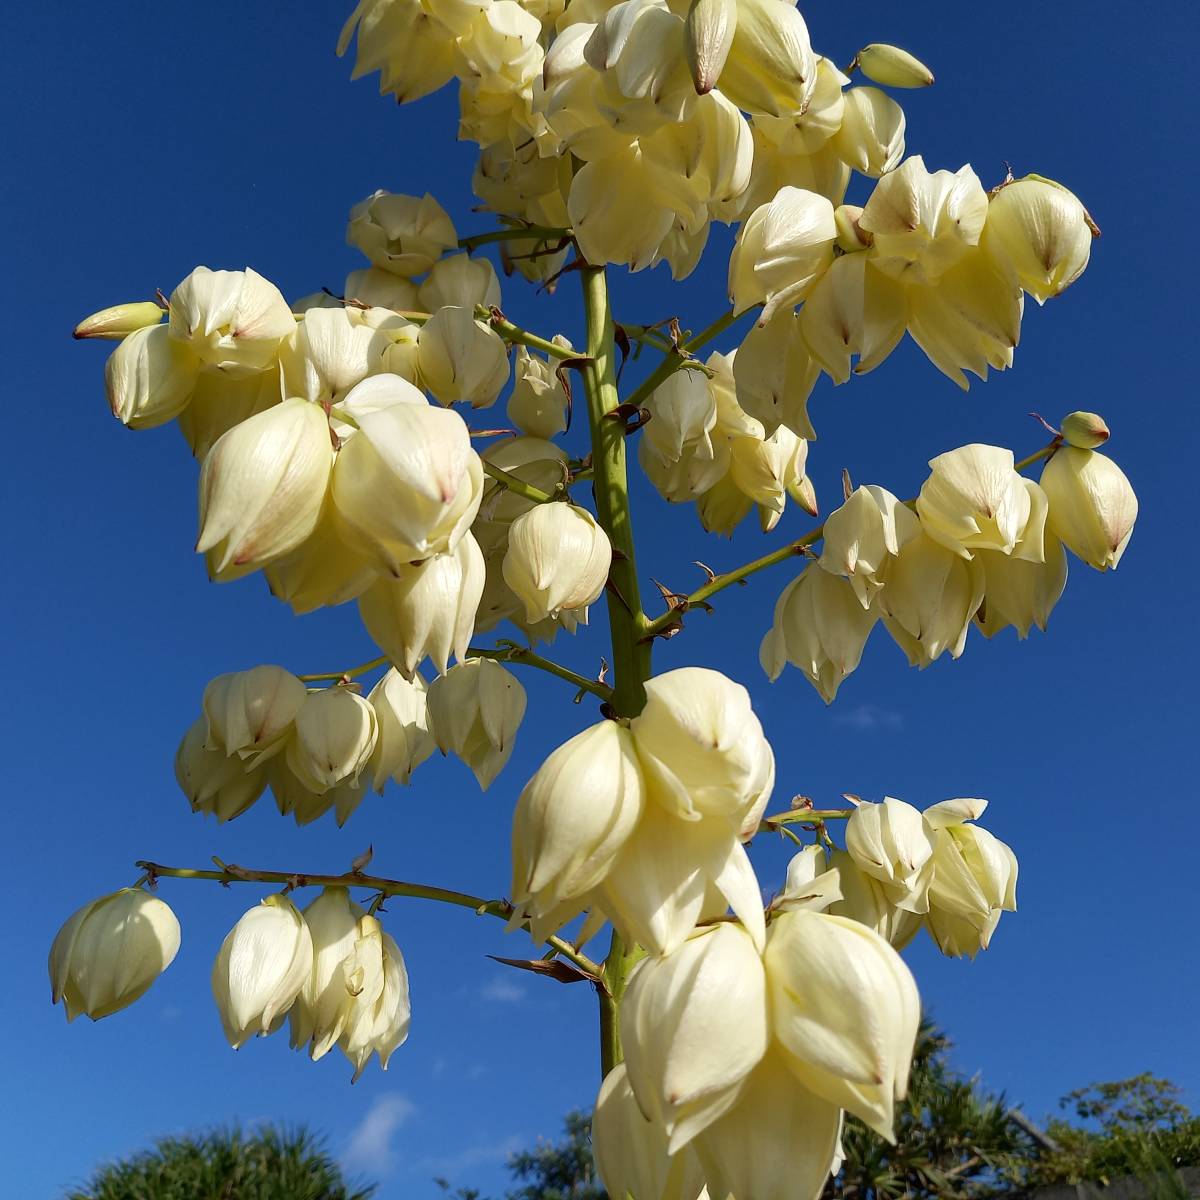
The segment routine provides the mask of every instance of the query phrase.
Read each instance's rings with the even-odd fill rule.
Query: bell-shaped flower
[[[887,796],[881,803],[860,802],[847,822],[845,837],[847,851],[861,871],[882,883],[890,900],[905,911],[921,913],[927,912],[933,850],[932,829],[920,812],[911,805]]]
[[[152,428],[166,423],[184,411],[192,398],[201,364],[200,360],[187,345],[170,336],[167,325],[158,323],[137,330],[120,342],[106,363],[104,380],[112,414],[131,429]]]
[[[421,0],[360,0],[340,33],[336,54],[343,56],[357,33],[356,57],[352,80],[380,71],[380,94],[393,94],[399,103],[418,99],[439,89],[452,79],[461,66],[455,35]]]
[[[770,202],[756,209],[744,222],[730,259],[728,289],[735,313],[740,313],[760,303],[765,305],[759,322],[768,321],[776,308],[798,305],[833,262],[836,236],[833,205],[824,196],[794,187],[783,187]]]
[[[473,308],[445,307],[440,309],[421,328],[418,343],[418,364],[422,381],[438,402],[447,407],[458,402],[469,402],[473,408],[487,407],[494,403],[508,379],[509,369],[506,345],[493,328],[475,318]]]
[[[698,1135],[693,1143],[711,1195],[752,1197],[756,1200],[791,1200],[820,1196],[834,1171],[842,1122],[841,1109],[802,1086],[785,1064],[784,1052],[774,1044],[746,1079],[736,1104]]]
[[[377,191],[351,209],[346,242],[358,249],[377,267],[407,279],[428,272],[442,254],[457,247],[457,234],[449,215],[430,194],[419,197]]]
[[[581,621],[586,621],[586,608],[597,600],[605,588],[612,559],[612,549],[608,536],[588,511],[568,503],[546,503],[537,505],[511,523],[502,569],[505,581],[525,605],[527,621],[534,622],[547,618],[557,619],[563,611],[574,612]]]
[[[500,283],[489,260],[462,253],[439,259],[419,288],[418,298],[421,309],[432,314],[444,307],[462,307],[473,310],[477,306],[488,308],[499,306],[501,299]]]
[[[760,663],[773,682],[788,663],[800,669],[827,702],[832,703],[842,682],[859,665],[866,642],[879,616],[878,607],[864,607],[848,582],[815,566],[808,568],[784,590],[776,604],[772,629],[765,635],[760,648]]]
[[[314,787],[310,781],[300,778],[288,765],[284,756],[280,756],[267,763],[268,780],[280,815],[291,815],[298,826],[306,826],[332,811],[339,827],[343,826],[365,798],[370,778],[365,771],[356,778],[346,780],[329,788]]]
[[[758,948],[744,931],[733,924],[720,924],[698,932],[667,955],[644,959],[637,967],[620,1002],[619,1014],[628,1079],[643,1114],[667,1131],[669,1153],[676,1153],[737,1103],[746,1078],[766,1053],[769,1039],[766,977]]]
[[[1075,195],[1059,184],[1034,175],[1003,185],[990,200],[981,246],[1001,271],[1013,277],[1019,286],[1041,303],[1061,293],[1080,277],[1088,264],[1094,232],[1087,211]]]
[[[826,145],[842,125],[844,113],[844,88],[850,80],[827,58],[817,58],[814,89],[807,105],[802,111],[777,117],[755,114],[754,127],[771,144],[786,155],[812,155]],[[735,3],[737,0],[718,0],[722,3]]]
[[[892,493],[875,484],[857,487],[841,507],[829,515],[824,524],[822,553],[819,562],[824,570],[847,578],[855,595],[864,608],[868,608],[873,598],[883,586],[889,561],[899,554],[901,547],[921,532],[921,523],[917,516]]]
[[[422,563],[401,568],[397,576],[379,578],[358,599],[359,614],[370,636],[405,677],[412,678],[422,660],[428,656],[439,674],[445,674],[451,655],[462,661],[473,633],[485,576],[485,560],[473,536],[467,532],[452,551],[429,558]]]
[[[801,334],[799,320],[794,312],[785,310],[776,313],[770,321],[753,326],[736,352],[733,365],[737,402],[745,412],[762,423],[766,432],[772,433],[780,426],[785,426],[800,438],[812,440],[817,436],[807,413],[807,402],[820,372],[820,366],[812,357]]]
[[[333,471],[331,493],[346,541],[396,575],[402,566],[454,549],[476,515],[482,493],[483,471],[465,423],[456,412],[432,407],[412,384],[394,375],[377,375],[352,390],[342,408],[357,405],[357,431],[340,450]]]
[[[996,550],[1037,561],[1043,556],[1040,529],[1044,526],[1047,505],[1041,489],[1015,471],[1012,450],[975,443],[941,454],[930,461],[931,474],[922,486],[915,507],[925,534],[965,558],[970,558],[974,549]]]
[[[247,766],[254,766],[282,749],[295,718],[306,699],[306,687],[295,675],[278,666],[264,665],[249,670],[224,674],[213,679],[205,688],[202,705],[207,727],[206,747],[247,760]]]
[[[912,156],[879,180],[860,217],[860,227],[873,235],[872,261],[882,272],[905,283],[933,283],[960,260],[970,248],[978,245],[988,211],[988,198],[973,170],[967,165],[954,172],[943,170],[928,172],[921,156]]]
[[[340,785],[357,782],[372,757],[378,737],[378,723],[374,708],[350,685],[338,685],[308,694],[295,719],[293,735],[286,747],[286,765],[308,789],[321,794]]]
[[[856,55],[855,63],[866,77],[882,85],[897,88],[917,88],[929,86],[934,82],[934,76],[927,66],[910,53],[896,46],[884,43],[873,43],[866,46]]]
[[[984,635],[990,638],[1009,626],[1016,628],[1018,638],[1024,640],[1033,626],[1045,632],[1050,613],[1062,594],[1067,580],[1067,559],[1062,543],[1055,537],[1048,535],[1044,537],[1044,561],[1036,562],[996,551],[982,550],[976,552],[976,558],[983,570],[984,599],[975,619]]]
[[[483,461],[548,494],[553,494],[560,489],[568,473],[566,451],[549,441],[530,436],[520,436],[491,443],[482,453]],[[537,502],[508,487],[504,481],[488,477],[485,481],[482,501],[472,531],[486,557],[502,556],[508,544],[509,529],[515,520],[537,506]]]
[[[164,902],[139,888],[127,888],[92,901],[76,911],[58,931],[48,956],[53,1003],[63,1002],[69,1022],[82,1014],[95,1021],[127,1007],[147,991],[157,977],[172,963],[180,944],[180,926],[173,912]]]
[[[630,943],[636,942],[653,954],[666,954],[683,944],[702,916],[720,917],[728,903],[758,945],[764,940],[765,922],[761,889],[741,840],[747,835],[743,825],[732,825],[727,817],[706,817],[692,822],[676,816],[651,797],[636,828],[626,841],[597,890],[597,904]],[[762,812],[757,796],[749,801],[748,813]],[[773,763],[768,762],[763,789],[773,780]]]
[[[251,417],[279,405],[282,399],[280,374],[273,369],[251,375],[232,378],[220,371],[202,371],[195,379],[189,403],[177,416],[178,426],[196,459],[203,461],[219,438]]]
[[[383,355],[389,344],[387,334],[367,321],[363,310],[339,305],[335,308],[314,308],[305,313],[292,338],[280,354],[285,394],[321,403],[339,400],[359,382],[382,368]]]
[[[817,77],[816,61],[805,22],[799,10],[790,3],[780,3],[775,0],[736,0],[736,24],[717,79],[721,92],[740,108],[752,113],[783,116],[803,111],[811,98]],[[728,6],[702,6],[727,10]],[[723,14],[719,11],[713,15],[719,20]]]
[[[1064,445],[1058,449],[1043,469],[1040,482],[1049,502],[1047,531],[1059,539],[1081,560],[1099,570],[1116,568],[1131,537],[1138,512],[1138,501],[1129,480],[1113,460],[1099,453]]]
[[[298,616],[325,606],[336,606],[360,596],[381,575],[376,564],[345,542],[331,499],[328,498],[313,533],[295,549],[264,567],[264,575],[273,596],[289,605]]]
[[[376,917],[365,915],[358,921],[357,936],[352,949],[340,968],[342,983],[348,998],[344,1024],[337,1044],[355,1068],[352,1082],[357,1081],[372,1055],[377,1055],[382,1070],[386,1070],[391,1054],[407,1039],[411,1017],[408,977],[405,962],[397,944],[382,928]]]
[[[905,148],[905,118],[902,108],[881,90],[871,87],[855,87],[845,91],[842,121],[832,140],[832,146],[841,159],[854,169],[867,176],[877,178],[894,169],[903,157]]]
[[[904,335],[907,313],[905,288],[877,269],[866,253],[848,253],[837,258],[812,290],[799,315],[801,333],[812,359],[838,384],[845,383],[852,374],[864,374],[879,365],[892,351]]]
[[[737,488],[758,506],[762,530],[767,533],[774,528],[783,514],[789,494],[809,511],[816,511],[815,494],[805,487],[808,443],[785,425],[781,424],[770,436],[737,438],[730,443],[730,478]]]
[[[517,679],[496,661],[472,658],[461,662],[433,681],[428,690],[429,717],[434,738],[442,754],[453,753],[465,762],[475,775],[482,790],[486,790],[510,758],[526,706],[526,692]]]
[[[920,930],[922,923],[922,916],[898,907],[889,896],[886,885],[877,878],[863,870],[849,851],[834,850],[829,858],[828,873],[837,873],[842,897],[832,902],[826,910],[833,915],[858,921],[882,937],[898,951],[908,945]]]
[[[171,336],[185,345],[205,363],[233,375],[263,370],[277,358],[281,342],[295,331],[295,319],[278,288],[249,267],[242,271],[214,271],[200,265],[176,287],[169,300],[169,330]]]
[[[343,294],[347,302],[354,301],[367,306],[378,306],[396,312],[419,312],[418,285],[413,281],[376,267],[358,269],[348,275],[343,286]]]
[[[650,414],[639,444],[639,461],[646,475],[664,498],[672,502],[687,502],[712,488],[728,471],[728,439],[718,427],[718,407],[715,390],[700,371],[680,370],[646,398],[645,410]]]
[[[233,568],[255,569],[295,548],[315,530],[329,483],[333,457],[327,419],[320,406],[295,397],[247,419],[220,437],[203,462],[200,479],[200,529],[196,550],[209,556],[211,574],[219,580]]]
[[[971,623],[984,598],[984,579],[982,567],[977,561],[964,559],[923,532],[904,545],[890,564],[886,584],[878,599],[889,632],[907,656],[911,665],[926,667],[946,650],[956,659],[962,654]]]
[[[786,1065],[807,1089],[856,1115],[883,1138],[893,1138],[894,1103],[904,1097],[920,1018],[920,1003],[915,980],[895,950],[880,936],[856,920],[808,910],[781,913],[772,924],[763,959],[767,982],[772,1033],[787,1052]]]
[[[423,678],[415,672],[410,680],[391,668],[379,681],[367,698],[375,712],[378,729],[376,745],[369,767],[373,786],[381,795],[389,778],[402,785],[410,784],[412,772],[431,755],[436,745],[429,727],[427,686]]]
[[[267,785],[266,767],[249,764],[237,755],[229,756],[221,749],[207,748],[208,722],[203,716],[195,721],[184,736],[177,750],[174,762],[176,780],[195,812],[215,815],[220,823],[233,819],[249,809],[261,796]]]
[[[514,386],[507,405],[507,418],[524,433],[538,439],[549,439],[566,432],[570,408],[570,397],[558,373],[556,363],[533,354],[524,346],[517,346],[514,370]],[[558,345],[570,346],[564,337],[556,335],[554,340]]]
[[[737,487],[730,475],[727,473],[697,499],[697,514],[703,527],[707,532],[731,538],[735,529],[754,507],[752,500]]]
[[[540,944],[546,936],[575,916],[587,903],[588,894],[605,877],[618,852],[638,822],[645,804],[645,786],[631,731],[613,722],[604,720],[563,743],[546,759],[520,794],[514,815],[512,831],[513,901],[520,917],[529,919],[534,940]]]
[[[303,916],[310,934],[313,952],[312,971],[302,987],[290,1011],[290,1041],[293,1048],[308,1046],[311,1058],[316,1061],[329,1051],[342,1035],[349,1015],[351,997],[347,990],[343,965],[351,955],[359,938],[359,922],[365,915],[364,910],[353,901],[345,887],[327,887],[304,909]]]
[[[926,924],[944,955],[973,957],[981,949],[987,949],[1002,911],[1014,911],[1018,864],[1011,848],[974,823],[985,810],[987,801],[970,799],[945,801],[925,809],[925,819],[933,830],[933,879],[929,894],[930,907]]]
[[[706,1186],[699,1162],[689,1147],[673,1155],[668,1153],[668,1137],[664,1127],[642,1114],[629,1082],[626,1064],[620,1063],[609,1072],[602,1083],[593,1113],[591,1126],[592,1148],[597,1170],[609,1196],[634,1196],[654,1200],[697,1200]]]
[[[773,768],[773,758],[746,688],[716,671],[698,666],[671,670],[646,682],[646,706],[630,724],[651,796],[668,811],[690,822],[709,816],[740,822],[748,806],[759,798],[766,778]]]
[[[213,966],[211,979],[213,993],[227,1040],[235,1050],[254,1035],[266,1036],[280,1027],[313,969],[313,940],[303,916],[285,895],[272,895],[244,914],[225,938]]]

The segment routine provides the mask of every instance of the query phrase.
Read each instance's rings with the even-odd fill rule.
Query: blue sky
[[[390,903],[387,922],[410,962],[414,1030],[386,1075],[372,1067],[355,1087],[340,1055],[312,1066],[278,1038],[228,1050],[208,992],[208,971],[223,934],[261,890],[163,883],[185,931],[178,961],[135,1008],[93,1026],[49,1007],[44,954],[59,923],[84,900],[134,881],[134,858],[205,865],[210,855],[257,866],[341,871],[371,841],[380,873],[500,895],[508,887],[508,819],[516,792],[543,755],[595,714],[566,706],[557,680],[524,677],[531,705],[512,764],[486,796],[459,762],[429,762],[410,788],[367,801],[343,831],[323,822],[300,832],[264,805],[223,829],[191,815],[171,776],[171,757],[211,675],[268,661],[306,671],[338,669],[371,656],[353,606],[296,620],[255,580],[214,588],[193,553],[196,467],[175,429],[132,435],[110,419],[102,393],[103,346],[70,343],[73,322],[101,306],[169,289],[195,265],[257,268],[293,297],[340,281],[360,261],[342,242],[347,208],[375,188],[437,194],[466,233],[488,227],[468,210],[473,147],[455,144],[452,94],[399,109],[331,53],[345,5],[215,0],[202,6],[131,3],[11,9],[0,56],[7,167],[0,182],[9,331],[4,726],[9,747],[5,1021],[10,1104],[0,1138],[15,1195],[52,1198],[103,1158],[130,1152],[153,1136],[235,1118],[310,1120],[352,1167],[384,1182],[383,1199],[434,1196],[433,1175],[496,1190],[507,1152],[557,1132],[562,1112],[591,1102],[596,1082],[594,1004],[587,990],[525,980],[483,958],[525,949],[495,922],[416,901]],[[957,1041],[957,1064],[1042,1116],[1068,1088],[1148,1070],[1175,1078],[1200,1103],[1195,925],[1194,671],[1192,536],[1195,492],[1193,153],[1195,18],[1183,3],[1158,4],[1139,22],[1117,6],[1016,0],[990,16],[971,6],[865,0],[840,14],[806,10],[816,46],[844,63],[864,40],[897,40],[932,64],[938,85],[906,100],[910,146],[931,168],[972,162],[988,186],[1012,166],[1056,177],[1079,193],[1104,229],[1086,277],[1059,302],[1029,308],[1015,369],[963,395],[908,343],[876,374],[814,395],[811,471],[825,510],[837,505],[840,470],[912,495],[934,454],[972,440],[1031,451],[1045,440],[1026,413],[1097,409],[1114,429],[1111,450],[1138,488],[1143,516],[1118,573],[1103,577],[1076,564],[1047,636],[971,640],[964,658],[915,673],[881,630],[830,710],[794,671],[769,688],[757,666],[757,645],[788,569],[738,589],[656,654],[659,668],[704,661],[749,684],[780,761],[778,796],[898,795],[921,806],[958,794],[990,798],[987,823],[1021,858],[1020,907],[975,964],[942,960],[924,939],[908,953],[928,1006]],[[692,558],[731,567],[809,525],[793,508],[772,540],[747,529],[731,545],[704,536],[691,510],[665,508],[640,480],[634,491],[643,572],[683,589],[700,581]],[[677,314],[695,329],[722,310],[726,240],[719,235],[702,268],[680,289],[658,272],[618,281],[616,312],[635,323]],[[505,310],[544,332],[579,333],[577,295],[569,279],[552,301],[509,283]],[[603,620],[583,637],[560,639],[554,653],[584,671],[603,653]],[[767,844],[755,851],[764,886],[776,882],[786,856]]]

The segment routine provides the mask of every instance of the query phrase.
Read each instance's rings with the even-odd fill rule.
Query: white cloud
[[[899,730],[903,725],[903,717],[899,713],[871,704],[862,704],[850,710],[833,713],[833,723],[838,726],[864,732],[868,732],[880,730],[893,731]]]
[[[393,1136],[416,1111],[416,1106],[404,1094],[394,1093],[377,1098],[361,1122],[351,1135],[341,1161],[348,1170],[381,1175],[390,1172],[395,1166],[397,1152],[392,1143]]]
[[[510,978],[503,976],[499,976],[492,979],[481,988],[480,995],[486,1001],[498,1003],[515,1003],[525,999],[526,989]]]
[[[459,1178],[464,1168],[507,1162],[508,1158],[526,1145],[526,1140],[520,1135],[510,1135],[501,1139],[485,1141],[466,1147],[451,1157],[430,1156],[420,1160],[414,1167],[415,1173],[444,1178],[452,1182]]]

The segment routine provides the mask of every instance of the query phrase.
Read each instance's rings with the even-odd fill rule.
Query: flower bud
[[[931,827],[918,810],[902,801],[887,796],[882,803],[860,802],[847,822],[845,838],[847,851],[861,871],[882,883],[890,901],[906,911],[921,913],[927,911],[933,847]]]
[[[763,303],[760,323],[767,321],[776,308],[798,304],[833,261],[833,245],[837,235],[832,204],[824,196],[792,187],[782,187],[772,201],[756,209],[743,224],[729,263],[729,294],[736,314]]]
[[[696,666],[669,671],[646,682],[646,705],[630,725],[652,797],[674,814],[692,822],[704,816],[717,816],[739,821],[748,805],[759,798],[773,758],[746,689],[716,671]]]
[[[631,732],[614,722],[602,721],[561,744],[538,769],[518,798],[512,826],[513,902],[530,921],[534,940],[540,942],[583,908],[588,893],[601,881],[640,818],[645,802],[645,785]]]
[[[210,571],[218,580],[232,568],[255,569],[299,546],[316,528],[328,488],[333,458],[327,419],[319,406],[300,399],[289,399],[244,421],[219,438],[204,461],[200,478],[200,529],[196,550],[209,555]]]
[[[934,75],[927,67],[907,51],[889,44],[873,43],[864,47],[858,54],[855,61],[866,77],[884,86],[899,88],[917,88],[929,86],[934,82]]]
[[[428,272],[442,254],[457,247],[457,234],[449,215],[430,194],[419,197],[377,191],[351,209],[346,242],[358,249],[377,267],[407,279]]]
[[[728,58],[736,31],[738,13],[736,0],[695,0],[689,7],[685,22],[685,51],[695,90],[700,96],[709,93],[715,87]]]
[[[893,1138],[894,1102],[904,1097],[920,1018],[920,1004],[916,983],[897,953],[882,937],[855,920],[807,910],[782,913],[773,921],[763,959],[768,989],[772,1032],[787,1052],[787,1066],[807,1089],[857,1116],[882,1137]]]
[[[427,685],[418,673],[408,679],[392,668],[379,680],[367,698],[376,714],[378,737],[369,768],[373,786],[382,795],[387,778],[403,785],[410,784],[412,772],[433,753],[435,743],[429,727]]]
[[[394,375],[380,375],[365,381],[352,391],[341,408],[356,407],[358,431],[340,450],[333,470],[331,495],[347,542],[396,575],[401,566],[453,550],[475,517],[482,493],[483,471],[462,418],[455,412],[432,407],[414,386]]]
[[[462,253],[441,259],[434,265],[426,279],[420,285],[418,295],[419,305],[424,312],[435,313],[444,307],[457,306],[472,310],[479,305],[488,308],[500,306],[501,300],[500,284],[492,264],[485,258],[478,258]]]
[[[213,271],[201,265],[176,287],[169,300],[169,335],[186,344],[204,363],[233,375],[263,370],[276,359],[281,342],[295,331],[295,320],[278,288],[249,267],[242,271]]]
[[[172,963],[180,944],[180,926],[173,912],[164,902],[138,888],[127,888],[92,901],[75,912],[57,933],[48,956],[53,1003],[63,1002],[70,1022],[82,1013],[95,1021],[127,1007],[147,991],[157,977]]]
[[[255,766],[282,749],[297,714],[306,701],[306,688],[298,678],[281,667],[268,665],[218,676],[206,686],[202,704],[207,727],[206,747],[247,760],[247,766]]]
[[[73,331],[74,339],[124,339],[138,330],[157,325],[162,321],[165,312],[158,303],[152,301],[127,303],[106,308],[90,315],[80,322]]]
[[[911,665],[926,667],[947,650],[954,659],[962,654],[971,623],[984,598],[984,573],[977,560],[964,559],[923,532],[903,545],[889,567],[886,584],[878,599],[889,632],[907,656]]]
[[[858,223],[863,211],[861,207],[842,203],[835,210],[835,223],[838,231],[837,240],[839,248],[846,254],[858,253],[868,248],[872,243],[871,235],[860,228]]]
[[[195,391],[200,362],[187,346],[171,338],[166,325],[156,324],[133,332],[120,343],[106,363],[105,372],[106,391],[112,413],[124,424],[133,429],[152,428],[163,424],[185,411]]]
[[[929,173],[921,157],[915,155],[881,177],[864,209],[858,225],[874,237],[873,264],[887,275],[905,283],[933,283],[965,256],[969,248],[978,245],[988,214],[988,198],[973,170],[968,165],[953,173],[945,170]]]
[[[459,307],[440,308],[420,330],[418,345],[418,363],[422,381],[439,403],[446,407],[458,402],[469,402],[473,408],[487,407],[494,403],[508,379],[509,367],[505,343],[491,326],[475,319],[472,309]]]
[[[981,245],[996,265],[1041,304],[1064,291],[1085,272],[1094,235],[1091,220],[1081,202],[1063,186],[1034,175],[1003,185],[991,198]]]
[[[265,1036],[280,1027],[313,969],[313,947],[311,935],[302,915],[286,896],[273,895],[243,915],[223,941],[212,970],[212,988],[227,1040],[235,1050],[255,1035]]]
[[[792,311],[776,312],[771,321],[751,327],[734,357],[733,369],[737,402],[747,414],[761,422],[766,432],[773,433],[781,424],[801,438],[813,440],[816,436],[807,411],[807,402],[821,369],[812,358],[801,334],[799,320]]]
[[[312,971],[302,987],[290,1012],[291,1044],[294,1049],[309,1045],[311,1059],[315,1062],[331,1049],[343,1032],[349,1012],[350,1000],[342,967],[353,951],[359,936],[359,921],[366,915],[343,887],[326,887],[304,911],[303,916],[311,937],[313,953]]]
[[[349,685],[339,685],[308,694],[295,719],[295,731],[286,748],[286,765],[307,788],[319,794],[345,782],[355,782],[370,760],[378,737],[378,724],[373,707]]]
[[[601,1086],[592,1117],[592,1147],[597,1169],[608,1195],[614,1197],[634,1196],[648,1200],[697,1200],[704,1187],[704,1179],[694,1154],[687,1148],[672,1156],[668,1152],[668,1141],[665,1128],[642,1115],[628,1080],[626,1064],[620,1063],[609,1072]]]
[[[1116,569],[1131,536],[1138,512],[1137,498],[1126,476],[1113,460],[1099,453],[1065,445],[1045,464],[1040,482],[1049,500],[1048,531],[1062,540],[1078,558],[1099,570]]]
[[[405,678],[412,678],[420,662],[428,656],[439,674],[445,674],[451,655],[462,661],[473,633],[485,576],[485,560],[473,536],[467,532],[452,551],[429,558],[422,563],[402,568],[397,576],[377,579],[358,600],[359,613],[368,632]]]
[[[846,581],[816,567],[809,567],[783,591],[776,604],[773,625],[760,645],[760,662],[771,681],[777,680],[787,662],[801,670],[829,705],[833,701],[841,684],[859,665],[866,642],[879,616],[878,609],[869,605],[865,608]]]
[[[903,546],[922,530],[918,517],[892,493],[875,484],[856,488],[841,507],[829,515],[824,524],[822,553],[819,562],[824,570],[847,578],[855,595],[864,608],[869,607],[873,598],[884,585],[887,567]]]
[[[538,504],[512,523],[502,569],[505,582],[525,604],[527,621],[535,622],[548,617],[557,619],[564,610],[583,615],[577,618],[586,621],[586,608],[600,597],[606,584],[612,559],[612,549],[607,535],[588,511],[565,502]]]
[[[360,918],[353,948],[341,966],[342,981],[348,997],[344,1026],[337,1044],[355,1068],[352,1082],[358,1079],[373,1053],[378,1056],[381,1069],[386,1070],[391,1054],[407,1039],[411,1017],[408,976],[404,959],[395,941],[383,931],[376,917],[365,915]]]
[[[418,285],[413,281],[376,267],[354,270],[347,276],[343,289],[345,301],[355,301],[370,306],[377,306],[397,312],[419,312]]]
[[[827,911],[831,914],[859,922],[883,938],[898,951],[907,946],[921,929],[922,916],[897,907],[890,898],[883,883],[862,870],[852,855],[846,851],[834,850],[830,856],[828,873],[837,873],[842,897],[829,904]]]
[[[557,363],[532,354],[525,346],[517,346],[513,391],[508,401],[507,410],[508,419],[524,433],[538,439],[550,439],[566,431],[570,406],[570,398],[557,370]],[[555,344],[570,346],[564,337],[555,334]]]
[[[1067,415],[1060,424],[1060,431],[1067,444],[1080,449],[1091,450],[1105,443],[1111,435],[1108,426],[1098,414],[1081,411],[1076,411]]]
[[[857,171],[872,178],[879,178],[896,167],[904,155],[906,122],[903,111],[897,103],[877,88],[860,86],[848,89],[843,96],[843,113],[841,125],[832,138],[831,145],[840,158]],[[861,248],[861,235],[856,240]]]
[[[215,815],[220,823],[233,819],[249,809],[261,796],[267,784],[267,774],[264,767],[247,763],[237,756],[227,756],[223,749],[211,749],[206,746],[209,722],[202,716],[192,724],[179,745],[174,762],[176,780],[195,812]]]
[[[430,723],[436,743],[443,754],[454,752],[473,771],[482,790],[486,790],[510,757],[526,706],[526,691],[513,675],[491,659],[465,659],[430,684],[428,695]]]
[[[721,924],[695,934],[671,953],[640,962],[620,1003],[619,1016],[629,1082],[642,1112],[668,1132],[668,1153],[676,1153],[736,1103],[746,1078],[768,1051],[766,980],[758,950],[745,931],[731,924]]]

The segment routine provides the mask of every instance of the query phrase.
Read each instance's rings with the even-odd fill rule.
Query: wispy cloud
[[[897,731],[903,727],[903,718],[900,713],[871,704],[863,704],[851,709],[833,714],[833,723],[841,727],[863,732],[884,731]]]
[[[524,999],[526,995],[526,989],[507,976],[497,976],[486,983],[480,990],[480,995],[484,1000],[495,1003],[516,1003]]]
[[[393,1144],[394,1135],[416,1111],[416,1106],[404,1094],[394,1093],[378,1097],[349,1139],[342,1161],[347,1170],[383,1175],[392,1171],[396,1165],[397,1151]]]
[[[465,1168],[476,1167],[482,1165],[507,1162],[508,1157],[523,1148],[526,1140],[520,1135],[510,1135],[500,1139],[484,1141],[458,1151],[452,1156],[440,1157],[432,1156],[421,1159],[412,1165],[412,1171],[417,1174],[430,1175],[453,1181],[461,1176]]]

